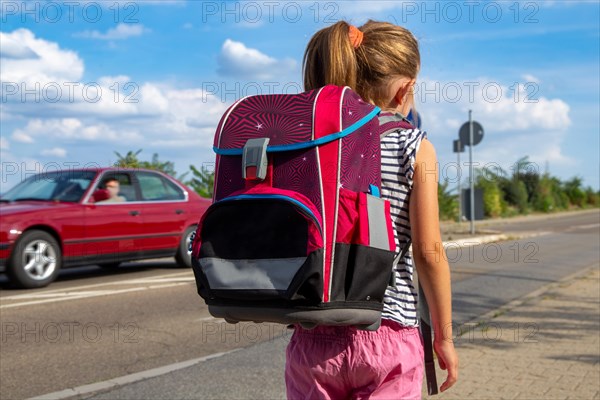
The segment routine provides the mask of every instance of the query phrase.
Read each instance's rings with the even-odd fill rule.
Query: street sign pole
[[[474,224],[475,210],[474,182],[473,165],[473,131],[472,110],[469,110],[469,155],[470,177],[470,232],[473,236],[475,232]]]
[[[470,201],[470,210],[465,210],[465,216],[470,215],[470,231],[471,235],[475,234],[474,220],[475,218],[475,180],[473,164],[473,146],[479,144],[483,138],[484,134],[483,126],[472,119],[472,110],[469,110],[468,122],[466,122],[459,128],[459,140],[454,142],[459,148],[461,143],[469,146],[469,171]],[[459,201],[463,201],[467,200],[459,196]],[[459,181],[459,192],[460,190],[460,179]],[[461,150],[454,150],[458,152]]]
[[[461,182],[461,178],[462,174],[461,171],[460,156],[460,152],[457,152],[457,158],[458,188],[458,223],[460,224],[462,220],[462,196],[461,189],[462,191]]]

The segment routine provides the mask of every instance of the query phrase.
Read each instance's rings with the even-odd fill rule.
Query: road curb
[[[469,247],[489,243],[510,240],[517,240],[546,235],[552,232],[543,231],[541,232],[510,232],[499,234],[495,234],[478,236],[445,241],[442,242],[444,247],[446,248],[450,246],[465,247]]]

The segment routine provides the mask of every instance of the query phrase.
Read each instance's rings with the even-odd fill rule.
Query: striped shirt
[[[413,184],[414,165],[417,152],[422,141],[426,136],[426,132],[416,129],[396,130],[381,139],[382,172],[381,195],[391,203],[391,215],[393,222],[397,256],[409,241],[411,236],[411,228],[409,218],[409,199]],[[413,281],[413,262],[411,253],[406,253],[402,260],[394,267],[394,285],[387,287],[384,298],[383,318],[394,320],[402,325],[411,327],[418,326],[417,307],[418,293]]]

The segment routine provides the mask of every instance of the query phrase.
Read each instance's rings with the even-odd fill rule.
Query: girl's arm
[[[414,167],[413,188],[410,196],[409,211],[411,227],[413,258],[415,262],[419,279],[428,302],[434,331],[434,348],[438,356],[440,367],[448,370],[448,377],[441,387],[441,391],[445,391],[456,382],[458,374],[458,358],[453,344],[450,272],[440,233],[438,203],[438,179],[439,175],[436,154],[433,145],[427,140],[423,140],[417,153]]]

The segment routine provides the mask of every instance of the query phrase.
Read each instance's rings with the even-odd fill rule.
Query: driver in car
[[[118,195],[120,188],[119,181],[115,178],[109,178],[105,180],[103,185],[109,193],[109,198],[105,200],[100,201],[97,203],[109,203],[122,202],[126,201],[126,198]]]

